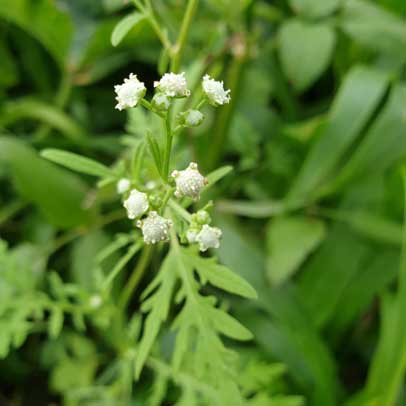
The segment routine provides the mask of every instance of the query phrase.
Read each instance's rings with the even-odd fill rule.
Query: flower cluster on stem
[[[146,186],[152,181],[148,179],[144,185],[138,185],[136,181],[128,177],[121,178],[117,184],[117,191],[122,197],[124,207],[127,211],[128,218],[137,220],[136,224],[142,232],[145,244],[155,244],[169,240],[169,232],[172,227],[180,222],[187,222],[186,232],[179,232],[182,241],[192,244],[197,244],[202,252],[212,248],[219,248],[222,233],[220,229],[210,225],[211,219],[206,209],[199,210],[194,214],[176,218],[177,214],[167,208],[167,202],[171,199],[173,204],[179,205],[175,200],[188,199],[197,202],[208,183],[208,179],[200,172],[197,163],[191,162],[185,169],[175,169],[169,174],[170,161],[173,137],[179,134],[179,128],[199,126],[205,120],[201,109],[207,101],[209,105],[217,107],[230,102],[230,90],[225,90],[222,82],[216,81],[206,74],[202,79],[201,85],[204,97],[195,107],[178,113],[176,117],[176,131],[172,124],[171,115],[171,106],[177,99],[190,97],[191,93],[188,86],[185,72],[179,73],[168,72],[163,75],[160,80],[154,82],[154,94],[150,103],[145,99],[146,87],[133,73],[120,85],[115,86],[117,104],[116,108],[120,110],[131,108],[141,105],[160,117],[164,123],[166,141],[164,146],[160,148],[151,141],[151,153],[154,158],[157,169],[163,182],[152,190]]]

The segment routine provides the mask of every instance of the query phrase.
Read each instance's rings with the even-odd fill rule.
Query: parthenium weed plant
[[[202,253],[219,247],[223,232],[212,224],[210,210],[214,204],[211,200],[195,211],[192,207],[199,206],[200,196],[230,171],[230,167],[222,167],[205,176],[200,171],[198,163],[192,162],[183,168],[173,156],[173,145],[182,135],[183,130],[199,126],[204,120],[204,109],[221,107],[230,102],[230,90],[226,90],[223,83],[205,74],[201,79],[197,94],[201,94],[192,107],[185,108],[185,100],[191,96],[185,72],[179,73],[183,50],[198,1],[189,0],[176,44],[171,44],[165,32],[157,22],[150,1],[134,1],[140,12],[139,19],[147,19],[165,47],[170,70],[154,83],[154,94],[148,101],[146,84],[133,72],[120,84],[115,86],[117,109],[132,111],[144,108],[151,119],[163,123],[160,127],[136,129],[143,135],[131,143],[131,152],[111,169],[88,158],[64,151],[52,149],[45,150],[42,154],[45,158],[80,172],[101,177],[100,188],[115,182],[117,194],[129,220],[134,222],[134,227],[129,234],[122,234],[99,254],[97,260],[102,262],[116,251],[126,249],[124,255],[110,272],[99,279],[99,291],[89,298],[89,309],[94,312],[108,307],[113,330],[120,337],[118,349],[124,356],[131,374],[138,381],[146,366],[155,373],[149,404],[158,405],[164,399],[168,382],[172,381],[180,390],[174,401],[181,405],[239,405],[244,403],[244,392],[240,385],[237,355],[225,345],[221,336],[243,341],[252,339],[251,333],[228,313],[218,297],[202,290],[207,284],[229,293],[252,299],[256,298],[256,292],[246,281],[218,262],[216,258]],[[135,303],[134,293],[142,280],[153,258],[163,259],[160,269],[138,299],[140,308],[127,320],[130,301]],[[114,283],[127,264],[139,251],[138,263],[115,301],[112,297]],[[156,355],[163,352],[159,337],[165,322],[170,322],[169,347],[161,357]],[[131,399],[131,389],[125,394]]]

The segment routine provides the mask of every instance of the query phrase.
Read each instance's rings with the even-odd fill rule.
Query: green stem
[[[172,46],[172,45],[169,40],[167,34],[163,32],[160,25],[157,20],[152,6],[150,0],[146,1],[147,10],[144,9],[144,12],[152,28],[166,50],[167,49],[171,54]]]
[[[134,270],[126,284],[119,301],[119,308],[124,311],[135,290],[139,284],[149,264],[152,257],[153,249],[153,245],[149,245],[144,247],[140,258]]]
[[[165,120],[165,124],[166,140],[164,153],[163,170],[163,177],[166,183],[168,181],[169,171],[171,153],[172,145],[173,135],[171,131],[170,117],[170,113],[169,110],[167,116]]]
[[[175,73],[178,72],[180,67],[182,56],[192,21],[198,5],[198,0],[189,0],[187,6],[183,19],[178,39],[175,47],[171,65],[171,71]]]

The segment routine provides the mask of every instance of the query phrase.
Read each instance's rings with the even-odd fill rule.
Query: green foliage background
[[[402,0],[200,0],[182,60],[190,83],[197,83],[203,72],[209,71],[231,89],[232,103],[210,115],[196,133],[183,135],[176,146],[177,160],[187,163],[193,157],[208,172],[220,165],[229,164],[235,168],[209,192],[217,201],[214,217],[224,233],[219,253],[220,261],[252,284],[259,294],[258,300],[240,300],[222,295],[228,309],[255,337],[243,345],[229,344],[240,356],[239,381],[249,405],[262,406],[382,406],[405,405],[406,335],[406,264],[400,248],[405,241],[403,169],[406,155],[406,3]],[[143,112],[124,114],[114,110],[113,86],[134,71],[149,87],[165,70],[167,58],[151,26],[136,13],[133,3],[120,0],[0,0],[0,353],[0,403],[8,405],[118,405],[175,405],[182,387],[184,405],[193,406],[187,392],[199,384],[169,368],[164,362],[172,339],[169,332],[162,335],[157,355],[146,364],[156,375],[147,372],[134,384],[131,356],[116,344],[136,341],[141,327],[138,289],[132,301],[128,337],[121,340],[110,321],[111,310],[108,304],[95,310],[92,306],[98,280],[117,265],[124,269],[114,286],[113,296],[118,299],[129,274],[141,259],[136,250],[121,258],[113,249],[125,248],[131,241],[119,233],[131,231],[112,184],[97,188],[93,178],[80,176],[43,159],[38,153],[45,148],[60,148],[83,155],[120,170],[118,162],[153,123]],[[153,0],[154,10],[171,38],[177,34],[187,0]],[[154,257],[142,284],[146,286],[161,264],[159,255]],[[110,170],[102,165],[89,169],[96,174]]]

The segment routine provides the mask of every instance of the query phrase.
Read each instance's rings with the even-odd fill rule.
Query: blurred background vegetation
[[[175,147],[180,160],[194,158],[208,171],[228,162],[235,168],[212,193],[220,201],[214,217],[225,235],[219,253],[222,262],[247,279],[259,292],[258,302],[229,301],[230,310],[256,335],[254,341],[236,350],[249,362],[241,379],[257,405],[362,406],[405,405],[406,333],[406,265],[401,263],[404,197],[402,170],[406,153],[406,1],[400,0],[200,0],[183,60],[189,78],[193,83],[206,71],[223,80],[232,93],[232,102],[206,121],[197,134],[184,136]],[[165,55],[149,23],[137,20],[132,2],[120,0],[0,0],[0,235],[3,241],[0,250],[0,405],[120,405],[117,393],[130,376],[110,347],[110,338],[91,327],[83,331],[78,313],[62,322],[59,309],[45,307],[46,320],[35,324],[27,315],[34,310],[45,311],[39,300],[45,291],[57,296],[77,294],[92,296],[95,255],[121,230],[129,230],[113,188],[96,188],[94,180],[57,167],[39,157],[38,152],[47,147],[67,149],[111,165],[130,148],[143,116],[115,111],[113,86],[134,71],[150,88],[165,68]],[[154,9],[172,37],[178,31],[186,0],[153,0]],[[143,405],[149,390],[148,375],[136,387],[133,404]],[[79,394],[81,388],[109,392],[91,403]],[[175,396],[168,389],[168,406]],[[43,276],[55,269],[49,282]],[[104,263],[102,272],[112,266]]]

